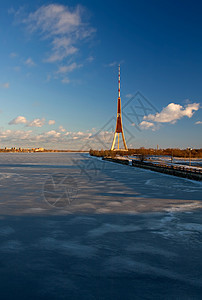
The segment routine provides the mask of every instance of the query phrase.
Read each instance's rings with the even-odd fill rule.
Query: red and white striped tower
[[[120,64],[119,66],[118,83],[118,93],[117,110],[117,116],[116,127],[112,144],[111,149],[111,150],[128,150],[125,139],[123,129],[122,123],[121,106],[120,88]],[[122,138],[124,147],[124,149],[119,149],[119,136],[120,132],[122,134]],[[115,149],[116,136],[118,135],[118,145],[117,149]]]

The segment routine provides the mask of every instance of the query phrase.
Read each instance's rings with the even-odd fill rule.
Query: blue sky
[[[65,149],[110,148],[115,124],[117,92],[118,64],[121,63],[121,94],[123,110],[123,121],[128,147],[162,147],[201,148],[202,112],[201,107],[202,93],[202,36],[201,1],[89,1],[38,1],[8,0],[1,3],[0,18],[1,22],[0,37],[1,41],[0,54],[1,61],[0,78],[0,147],[39,147]]]

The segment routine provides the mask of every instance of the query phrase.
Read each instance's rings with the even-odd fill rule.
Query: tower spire
[[[117,116],[116,127],[112,144],[111,149],[112,150],[114,150],[116,139],[117,134],[118,136],[118,145],[117,150],[119,150],[119,136],[120,132],[122,134],[122,138],[124,147],[124,150],[128,150],[127,147],[124,135],[122,123],[121,106],[120,89],[120,66],[119,64],[118,71],[118,92],[117,109]]]
[[[119,68],[118,81],[118,96],[120,99],[120,65],[119,63]]]

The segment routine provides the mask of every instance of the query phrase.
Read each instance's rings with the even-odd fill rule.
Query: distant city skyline
[[[121,96],[123,111],[123,126],[128,148],[151,147],[155,148],[158,144],[160,148],[174,147],[185,148],[189,147],[202,148],[202,112],[201,108],[202,96],[202,24],[201,15],[202,3],[198,1],[143,1],[113,1],[106,2],[85,0],[77,1],[45,1],[37,0],[33,2],[8,0],[1,5],[1,27],[0,36],[1,42],[0,55],[1,59],[0,80],[0,148],[11,147],[42,147],[48,149],[60,149],[85,150],[89,148],[111,148],[116,119],[118,90],[118,64],[121,64]]]

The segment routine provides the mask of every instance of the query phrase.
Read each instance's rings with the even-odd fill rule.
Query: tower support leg
[[[112,143],[111,150],[115,150],[114,149],[116,138],[117,132],[115,132],[114,135],[113,142]]]
[[[119,133],[115,132],[114,135],[113,142],[112,143],[111,150],[114,150],[115,145],[116,141],[116,138],[118,134],[118,145],[117,150],[119,150],[119,141],[120,141],[119,137]],[[125,139],[123,131],[120,133],[122,134],[122,138],[125,150],[128,150]]]
[[[125,139],[123,131],[122,132],[122,137],[124,145],[125,150],[128,150]]]

